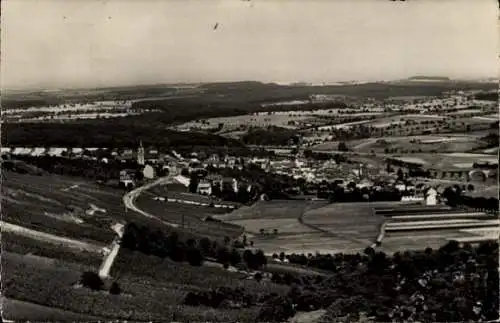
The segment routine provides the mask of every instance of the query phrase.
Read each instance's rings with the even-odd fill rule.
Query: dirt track
[[[83,250],[98,253],[103,253],[103,246],[98,245],[80,241],[51,234],[30,229],[3,221],[0,221],[0,224],[2,231],[10,232],[21,235],[31,238],[48,242],[56,244],[63,244],[69,247],[79,250]]]

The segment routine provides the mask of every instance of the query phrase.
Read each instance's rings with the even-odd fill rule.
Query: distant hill
[[[409,77],[408,80],[425,80],[442,81],[450,81],[452,80],[448,77],[440,76],[411,76],[413,77]]]

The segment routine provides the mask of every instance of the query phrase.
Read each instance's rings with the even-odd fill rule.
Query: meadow
[[[284,252],[288,254],[294,253],[339,252],[358,252],[371,245],[376,239],[382,219],[371,215],[371,210],[376,203],[350,203],[328,204],[324,202],[292,201],[261,201],[254,205],[220,217],[225,221],[245,226],[245,233],[254,243],[255,247],[261,249],[267,254]],[[261,229],[265,230],[264,234],[260,233]],[[276,235],[273,229],[277,230]]]
[[[160,219],[173,223],[180,224],[184,223],[184,230],[192,235],[203,236],[214,238],[220,238],[226,236],[233,238],[239,237],[243,231],[242,227],[225,223],[204,221],[207,216],[213,216],[227,211],[222,209],[209,207],[200,206],[182,203],[156,200],[154,195],[144,194],[137,198],[136,205],[142,210],[156,216]]]
[[[257,309],[246,309],[234,310],[214,309],[181,305],[182,297],[185,293],[177,289],[162,286],[160,282],[149,282],[139,277],[120,277],[119,281],[122,287],[122,295],[112,295],[104,291],[93,291],[75,286],[79,281],[81,272],[75,269],[68,263],[61,263],[57,266],[45,265],[15,254],[5,253],[2,258],[3,276],[3,291],[5,297],[36,304],[40,304],[54,308],[65,310],[75,313],[88,314],[109,320],[115,319],[141,321],[155,320],[208,321],[239,321],[252,322],[255,318]]]

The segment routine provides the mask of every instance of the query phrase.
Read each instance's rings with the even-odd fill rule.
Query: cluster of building
[[[79,148],[12,148],[2,147],[2,155],[7,154],[15,156],[52,156],[89,159],[104,163],[117,162],[123,162],[124,166],[120,173],[119,183],[125,187],[134,187],[137,180],[137,174],[140,172],[145,180],[153,180],[161,172],[180,177],[179,181],[184,181],[185,186],[189,186],[189,179],[188,174],[195,172],[206,172],[204,178],[198,183],[197,192],[206,195],[213,195],[213,187],[217,186],[222,190],[231,190],[236,193],[240,190],[251,190],[251,183],[239,182],[236,178],[223,177],[214,172],[209,172],[208,169],[221,169],[228,168],[242,171],[245,166],[252,165],[272,174],[289,176],[297,180],[301,179],[313,187],[326,183],[335,183],[346,188],[349,183],[354,183],[357,188],[367,188],[371,189],[391,187],[404,193],[403,199],[410,200],[423,200],[423,192],[421,187],[417,188],[413,182],[399,180],[396,174],[389,175],[385,170],[369,164],[352,162],[348,163],[336,163],[333,159],[322,161],[296,156],[265,158],[208,155],[198,155],[195,151],[187,156],[182,156],[173,150],[167,153],[152,149],[145,150],[141,142],[137,150],[127,149]],[[498,164],[473,163],[475,167],[464,169],[443,169],[429,168],[417,158],[394,157],[388,158],[386,162],[407,172],[412,169],[424,169],[429,171],[430,177],[466,181],[488,178],[497,170]]]

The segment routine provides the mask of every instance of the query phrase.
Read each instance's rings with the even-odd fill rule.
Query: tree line
[[[496,213],[499,209],[499,202],[498,198],[486,198],[481,196],[475,197],[464,195],[465,191],[458,185],[446,187],[442,194],[442,195],[446,200],[446,204],[453,207],[464,207],[474,209],[480,211],[491,212]]]
[[[322,187],[318,192],[317,197],[328,199],[331,203],[352,202],[385,201],[400,201],[403,195],[400,191],[394,188],[384,188],[380,190],[373,187],[366,187],[358,188],[353,181],[347,185],[346,188],[339,186],[334,183]]]
[[[230,265],[235,266],[242,264],[251,269],[258,269],[267,264],[267,259],[261,250],[252,251],[247,249],[242,253],[236,248],[242,245],[234,242],[231,246],[231,240],[226,236],[223,242],[212,240],[206,237],[198,239],[190,238],[185,241],[181,240],[178,233],[174,231],[167,234],[158,229],[153,230],[145,226],[132,223],[128,223],[125,228],[121,241],[121,246],[132,251],[137,251],[147,255],[153,255],[162,258],[168,258],[178,262],[187,262],[193,266],[202,266],[204,261],[208,259],[214,260],[226,268]]]
[[[138,124],[132,125],[124,124],[121,119],[111,121],[91,121],[67,123],[6,123],[2,125],[3,129],[1,139],[4,146],[21,147],[65,147],[85,147],[120,148],[126,147],[135,148],[141,139],[145,146],[154,146],[160,149],[170,149],[185,146],[203,146],[244,148],[243,144],[238,141],[211,134],[195,132],[179,132],[156,126],[152,124]]]
[[[436,250],[429,248],[419,251],[396,252],[392,256],[368,247],[363,254],[341,254],[291,255],[285,256],[290,262],[330,271],[332,274],[326,278],[294,285],[289,294],[281,299],[283,305],[276,303],[269,304],[268,321],[281,322],[289,318],[295,309],[308,310],[327,309],[323,322],[331,322],[335,319],[348,316],[355,321],[363,315],[382,322],[400,321],[413,322],[456,322],[492,320],[498,318],[498,242],[484,242],[475,248],[467,244],[462,247],[454,240]]]

